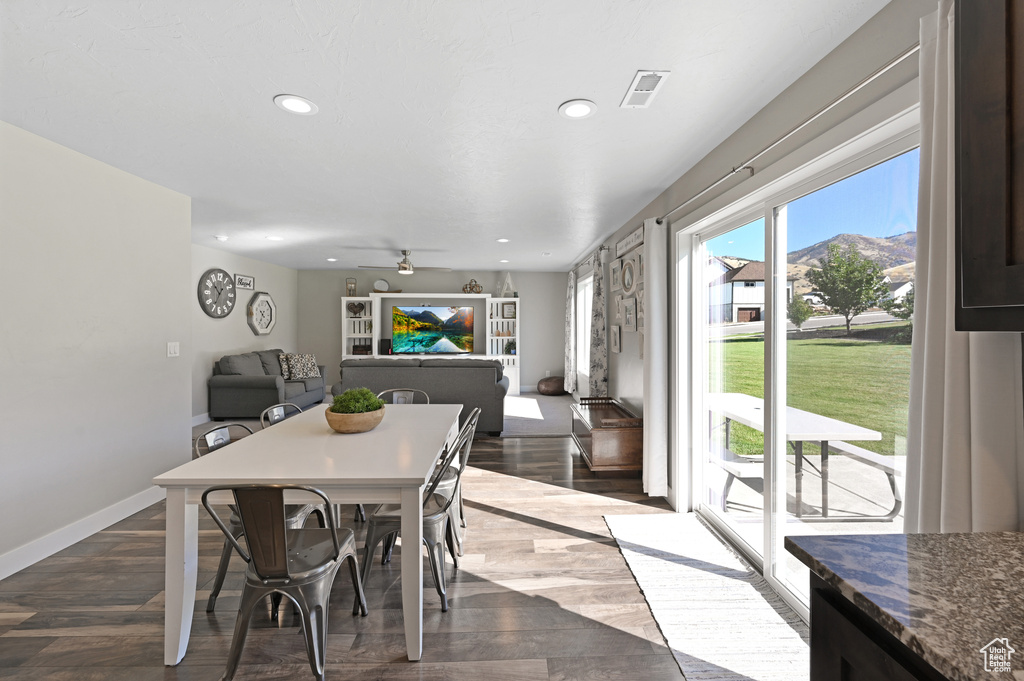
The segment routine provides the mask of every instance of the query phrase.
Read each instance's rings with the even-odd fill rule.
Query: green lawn
[[[857,442],[864,448],[883,454],[905,453],[909,391],[910,346],[842,338],[787,340],[787,399],[788,405],[879,431],[884,435],[880,441]],[[759,338],[744,338],[716,341],[711,349],[711,367],[720,373],[712,379],[711,391],[738,392],[763,397],[764,341]],[[763,454],[763,433],[734,423],[729,448],[739,454]],[[818,448],[807,444],[804,453],[817,454]],[[713,368],[722,366],[724,371]]]

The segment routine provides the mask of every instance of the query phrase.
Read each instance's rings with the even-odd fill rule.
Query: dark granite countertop
[[[1024,533],[1005,532],[997,533],[952,534],[787,536],[784,546],[827,583],[838,590],[856,606],[949,679],[961,681],[1012,677],[986,671],[982,649],[995,639],[1004,639],[1015,652],[1009,656],[1014,678],[1024,678]]]

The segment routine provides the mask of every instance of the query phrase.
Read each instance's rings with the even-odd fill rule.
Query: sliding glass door
[[[695,371],[693,447],[696,460],[698,510],[756,563],[761,564],[770,583],[798,607],[807,603],[808,573],[783,547],[786,535],[903,532],[902,491],[905,465],[914,269],[918,154],[916,148],[894,156],[890,146],[860,158],[860,165],[839,167],[695,233],[693,248],[700,271],[692,294],[694,346],[702,349],[699,373]]]

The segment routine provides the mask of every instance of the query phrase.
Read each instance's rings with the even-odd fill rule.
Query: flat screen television
[[[473,307],[444,306],[406,307],[393,306],[392,311],[392,354],[418,354],[422,353],[443,354],[455,354],[472,353],[474,344],[473,324]]]

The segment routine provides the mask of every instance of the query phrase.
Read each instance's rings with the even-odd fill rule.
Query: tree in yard
[[[913,325],[914,299],[915,289],[913,283],[908,291],[900,300],[890,299],[883,302],[882,307],[890,314],[898,319],[907,320],[910,322],[909,326],[896,335],[894,339],[898,342],[909,343],[912,337]]]
[[[812,316],[813,310],[810,304],[802,296],[795,296],[789,304],[787,308],[787,315],[789,320],[799,330],[804,322]]]
[[[863,312],[883,299],[888,291],[883,279],[882,267],[873,261],[865,259],[852,244],[843,252],[838,244],[828,244],[828,254],[821,261],[820,269],[807,271],[807,277],[815,291],[829,308],[845,317],[847,335],[851,335],[851,321],[854,316]]]

